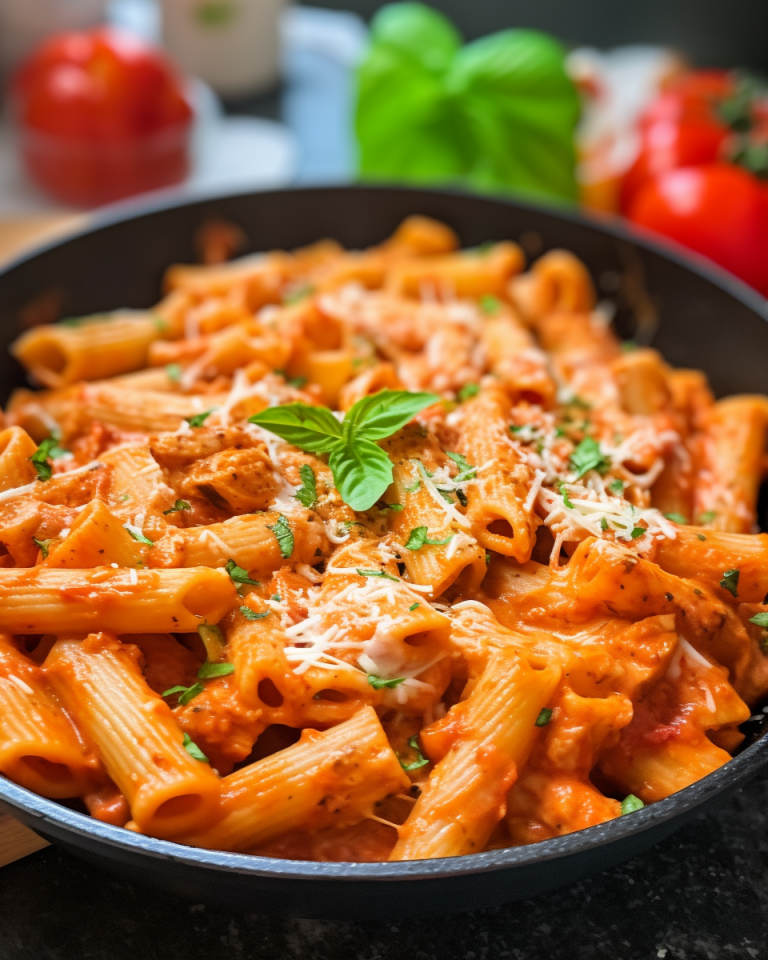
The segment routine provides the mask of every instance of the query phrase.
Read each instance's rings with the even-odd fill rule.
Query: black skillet
[[[705,369],[717,394],[768,391],[768,308],[762,298],[717,268],[669,252],[624,231],[574,214],[526,204],[451,193],[379,187],[334,187],[234,195],[183,203],[168,202],[104,221],[79,234],[27,256],[0,271],[0,366],[5,396],[24,379],[6,349],[27,321],[91,313],[123,306],[146,307],[158,300],[163,269],[170,263],[194,261],[193,233],[207,218],[227,218],[243,227],[251,251],[295,247],[329,235],[354,249],[383,240],[405,216],[416,212],[436,217],[456,228],[465,247],[500,239],[518,239],[532,255],[557,246],[572,250],[589,266],[602,297],[616,306],[615,323],[622,334],[659,348],[673,365]],[[47,838],[116,873],[191,898],[259,912],[326,918],[371,918],[462,911],[530,897],[616,865],[662,840],[707,805],[747,782],[768,762],[766,721],[745,724],[748,745],[724,767],[664,801],[599,826],[531,846],[439,860],[373,864],[297,862],[199,850],[149,838],[95,821],[65,806],[40,797],[0,777],[0,806]]]

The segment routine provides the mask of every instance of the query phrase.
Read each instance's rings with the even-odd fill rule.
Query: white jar
[[[39,43],[52,34],[63,31],[88,29],[101,23],[105,16],[106,0],[0,0],[0,74],[9,72]]]
[[[222,96],[232,98],[243,97],[265,91],[277,84],[279,77],[279,17],[290,0],[161,0],[163,24],[162,30],[164,44],[170,54],[184,70],[203,79]]]

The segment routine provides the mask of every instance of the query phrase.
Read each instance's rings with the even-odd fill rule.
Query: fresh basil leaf
[[[326,407],[295,403],[268,408],[250,417],[249,422],[257,424],[303,450],[314,453],[330,453],[342,438],[342,426]]]
[[[208,759],[200,749],[191,739],[187,733],[183,733],[183,746],[192,757],[198,761],[208,763]]]
[[[302,483],[302,485],[294,495],[295,499],[307,508],[311,508],[316,504],[318,497],[316,483],[316,479],[313,469],[307,464],[302,464],[299,469],[299,473]]]
[[[213,408],[195,415],[183,418],[193,428],[199,428],[203,426],[207,418],[214,412]]]
[[[260,582],[250,578],[247,571],[237,565],[233,559],[228,559],[225,570],[230,577],[232,581],[238,584],[245,584],[255,586],[260,586]]]
[[[389,390],[382,390],[375,394],[364,397],[355,403],[345,415],[343,426],[345,436],[350,443],[361,437],[369,441],[381,440],[391,436],[400,429],[425,408],[439,401],[440,397],[432,393]]]
[[[764,628],[768,628],[768,613],[764,612],[761,612],[750,618],[749,622]]]
[[[635,526],[632,530],[630,535],[632,539],[636,539],[641,537],[647,532],[647,528],[640,526]]]
[[[455,99],[458,114],[457,131],[471,147],[470,181],[479,188],[509,187],[540,195],[576,200],[577,194],[574,136],[580,113],[579,96],[567,72],[565,50],[555,39],[544,33],[526,29],[514,29],[492,34],[466,45],[455,56],[446,79],[446,86]]]
[[[50,545],[53,541],[53,538],[43,540],[39,540],[33,537],[33,543],[38,546],[41,551],[42,556],[44,560],[48,558]]]
[[[443,79],[461,43],[461,38],[451,23],[438,12],[420,3],[399,3],[385,5],[373,18],[367,55],[358,70],[355,126],[359,148],[360,172],[367,177],[382,178],[403,177],[423,182],[455,179],[466,169],[465,148],[454,129],[455,113]]]
[[[579,444],[570,456],[570,466],[576,472],[578,480],[591,470],[596,470],[600,473],[604,473],[611,467],[611,462],[603,453],[597,441],[591,437],[585,437]]]
[[[224,650],[224,637],[220,628],[216,625],[212,625],[205,623],[198,626],[198,633],[205,647],[206,651],[207,659],[212,662],[217,662],[223,654]]]
[[[355,511],[365,511],[374,505],[384,494],[392,481],[392,463],[385,451],[374,443],[364,439],[357,439],[353,446],[347,445],[339,446],[331,452],[329,463],[336,486],[343,500]]]
[[[185,511],[191,509],[190,503],[186,501],[178,498],[170,509],[163,511],[163,515],[168,515],[176,512],[180,512]]]
[[[731,569],[724,572],[723,577],[720,582],[720,586],[732,594],[732,596],[736,599],[740,574],[740,569]]]
[[[679,513],[674,512],[664,514],[665,518],[677,524],[686,525],[688,522],[687,518],[683,515]]]
[[[209,679],[226,676],[234,673],[235,668],[233,664],[228,662],[212,662],[206,661],[200,668],[197,675],[199,679]]]
[[[280,514],[275,524],[266,526],[274,533],[277,540],[282,558],[286,559],[291,556],[294,548],[294,536],[287,518]]]
[[[264,619],[268,616],[270,612],[269,610],[259,613],[246,606],[240,606],[239,609],[242,615],[247,619],[252,621]]]
[[[403,677],[390,679],[386,679],[373,675],[368,675],[368,683],[376,690],[384,688],[389,689],[396,687],[404,682],[406,678]]]
[[[472,466],[468,463],[463,455],[446,451],[447,456],[457,464],[459,472],[454,479],[454,483],[461,483],[476,478],[476,467]]]

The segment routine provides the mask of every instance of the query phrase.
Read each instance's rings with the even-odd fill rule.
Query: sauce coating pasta
[[[725,764],[744,739],[739,727],[768,692],[768,536],[756,532],[757,495],[766,464],[767,398],[746,395],[715,401],[702,373],[671,369],[653,349],[621,343],[596,307],[589,271],[569,251],[551,251],[530,265],[512,241],[464,251],[449,226],[412,216],[378,247],[349,253],[329,239],[292,252],[275,251],[221,264],[170,267],[158,306],[32,328],[12,348],[40,390],[17,390],[9,400],[0,435],[0,774],[46,796],[75,803],[105,822],[189,845],[297,859],[371,861],[445,857],[535,842],[596,825],[669,796]]]

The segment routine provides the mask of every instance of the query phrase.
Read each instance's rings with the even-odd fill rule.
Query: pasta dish
[[[758,395],[715,400],[702,372],[670,368],[655,350],[619,341],[583,264],[568,251],[552,250],[528,265],[518,244],[500,241],[464,251],[449,226],[415,215],[378,247],[348,252],[333,241],[228,260],[211,240],[203,265],[169,267],[163,299],[152,309],[70,319],[27,329],[11,348],[36,388],[15,390],[0,431],[0,773],[24,787],[126,829],[192,846],[304,860],[371,861],[436,858],[533,843],[627,815],[682,789],[726,763],[744,738],[739,728],[768,691],[768,536],[756,533],[756,499],[764,470],[768,399]]]

